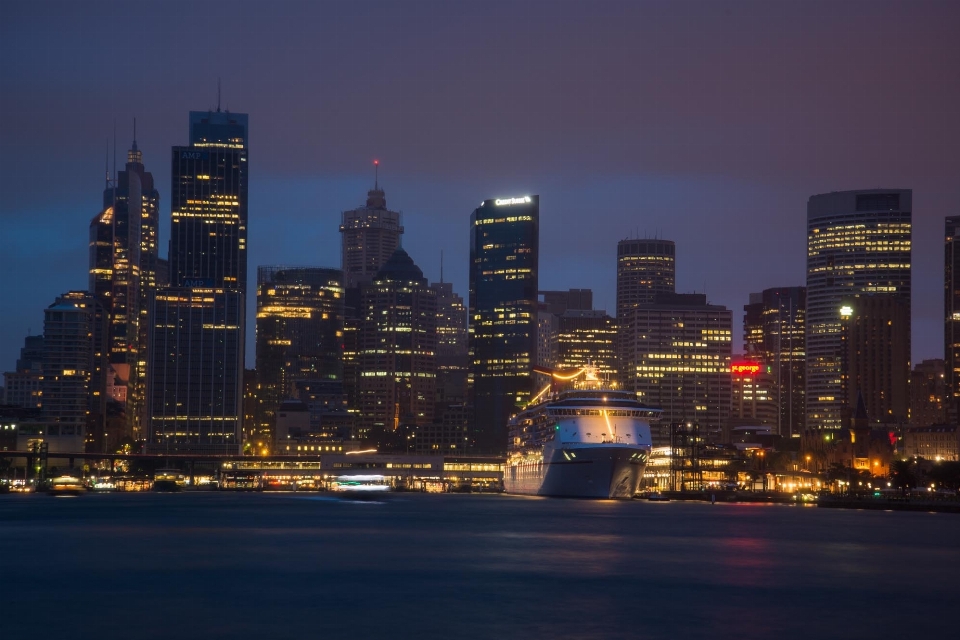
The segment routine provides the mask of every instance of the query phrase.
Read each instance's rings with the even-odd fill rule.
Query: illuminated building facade
[[[485,453],[501,453],[507,449],[507,420],[531,399],[533,391],[532,370],[537,354],[538,268],[539,234],[539,195],[485,200],[470,216],[469,318],[471,371],[473,378],[474,444],[478,451]]]
[[[745,359],[751,362],[759,363],[769,368],[773,386],[771,398],[774,406],[778,408],[778,414],[773,421],[762,423],[776,425],[778,434],[786,438],[802,433],[806,417],[805,410],[806,339],[805,334],[806,304],[806,287],[780,287],[765,290],[760,293],[750,294],[750,303],[744,307],[744,339]]]
[[[360,377],[358,349],[361,318],[360,286],[373,280],[380,269],[400,246],[401,236],[404,232],[401,213],[387,209],[385,194],[375,177],[375,187],[368,192],[365,206],[342,213],[340,229],[341,237],[341,266],[345,291],[345,306],[343,368],[343,382],[348,405],[352,409],[356,409],[360,403],[359,393]]]
[[[559,317],[556,368],[564,370],[572,369],[578,370],[588,365],[594,366],[600,379],[606,381],[614,381],[618,379],[616,344],[617,329],[615,320],[603,310],[566,309]]]
[[[808,202],[806,350],[806,428],[811,429],[838,429],[843,427],[844,413],[848,404],[842,379],[845,350],[840,309],[844,302],[858,295],[883,294],[901,298],[909,310],[911,294],[912,191],[892,189],[837,192],[812,196]],[[904,336],[909,354],[910,329],[908,324]]]
[[[635,330],[631,324],[634,317],[632,311],[642,305],[654,303],[658,295],[675,294],[676,250],[674,241],[655,239],[624,239],[619,242],[617,248],[617,290],[616,309],[620,346],[617,351],[624,354]],[[620,365],[621,374],[626,375],[629,364],[623,361]]]
[[[97,429],[97,424],[90,425],[91,415],[103,411],[98,406],[103,396],[95,395],[103,370],[105,319],[102,307],[94,297],[86,292],[73,291],[60,296],[44,313],[42,402],[43,440],[48,442],[51,451],[84,451],[90,428]]]
[[[343,365],[342,355],[344,301],[341,270],[331,268],[260,266],[258,270],[256,337],[256,372],[262,424],[260,436],[271,441],[277,406],[285,400],[297,397],[296,381],[327,381],[342,390]]]
[[[955,425],[947,425],[939,424],[923,427],[916,427],[907,429],[904,435],[904,456],[909,457],[919,457],[933,461],[960,461],[960,429]]]
[[[946,408],[950,422],[955,424],[960,418],[960,215],[945,218],[944,285],[944,343],[946,399]]]
[[[436,351],[437,381],[437,402],[441,404],[457,402],[462,403],[466,402],[469,354],[468,350],[467,311],[463,298],[454,292],[451,283],[440,282],[429,285],[436,292],[437,306],[437,347]]]
[[[108,180],[103,196],[103,210],[94,217],[89,227],[89,291],[98,299],[108,317],[107,354],[109,369],[104,377],[107,386],[101,390],[118,409],[125,424],[121,436],[139,438],[141,434],[146,376],[146,359],[151,307],[157,284],[159,192],[155,188],[152,174],[145,171],[140,151],[134,138],[124,169],[118,173],[115,181]]]
[[[219,289],[234,289],[246,294],[247,284],[246,278],[248,166],[247,138],[248,118],[246,114],[217,112],[190,112],[190,146],[175,146],[172,151],[172,171],[170,265],[171,286],[196,286]]]
[[[189,113],[190,145],[172,147],[171,234],[169,261],[170,286],[157,290],[149,352],[147,414],[148,421],[147,450],[155,452],[186,452],[230,454],[239,453],[243,412],[244,334],[245,319],[248,168],[248,115],[217,111]]]
[[[350,289],[371,281],[382,267],[400,246],[400,237],[404,232],[401,213],[387,209],[385,193],[375,181],[374,189],[368,192],[366,206],[342,213],[340,229],[342,244],[342,268],[344,275],[344,287]]]
[[[149,428],[147,450],[151,453],[239,454],[242,421],[243,363],[244,347],[242,338],[243,294],[235,289],[183,288],[162,289],[156,296],[154,330],[152,335],[148,401]]]
[[[844,373],[844,386],[846,390],[847,408],[851,415],[861,395],[871,424],[904,427],[908,423],[910,368],[910,311],[909,302],[900,297],[882,294],[859,296],[850,300],[841,316],[845,326],[845,339],[847,351]]]
[[[911,401],[910,424],[915,427],[923,427],[947,423],[946,387],[945,380],[945,362],[941,359],[929,359],[918,363],[914,368],[911,374],[910,389]]]
[[[732,399],[729,425],[733,427],[775,425],[778,417],[777,405],[775,401],[776,388],[771,365],[745,360],[732,362],[730,367]]]
[[[707,304],[705,294],[674,294],[657,296],[655,303],[642,305],[628,313],[628,321],[633,330],[628,333],[622,360],[628,367],[623,376],[626,387],[637,392],[641,402],[664,410],[659,425],[652,425],[654,446],[669,446],[671,426],[680,423],[699,423],[699,434],[708,441],[719,442],[730,414],[731,394],[732,312],[725,307]]]
[[[402,248],[398,248],[370,283],[361,286],[361,302],[362,318],[360,327],[358,357],[360,376],[360,437],[396,432],[401,425],[413,426],[429,424],[433,421],[436,397],[437,303],[435,290],[429,287],[421,271]]]

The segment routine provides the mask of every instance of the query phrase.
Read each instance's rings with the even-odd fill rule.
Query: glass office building
[[[535,195],[486,200],[470,215],[469,338],[473,392],[473,422],[474,446],[481,453],[498,453],[506,450],[506,427],[508,419],[529,401],[533,392],[533,372],[537,351],[539,197]]]

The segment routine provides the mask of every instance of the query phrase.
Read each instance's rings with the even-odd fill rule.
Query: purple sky
[[[960,213],[960,2],[557,2],[209,2],[5,2],[0,6],[0,370],[10,370],[26,332],[42,333],[42,309],[63,291],[87,286],[87,225],[100,206],[105,143],[117,121],[121,163],[137,117],[139,145],[161,191],[161,254],[167,253],[170,146],[187,143],[187,111],[215,107],[217,77],[222,78],[224,107],[250,114],[250,274],[261,264],[339,265],[339,213],[363,203],[377,157],[389,206],[405,212],[405,247],[429,278],[439,279],[439,250],[445,251],[445,277],[465,296],[469,213],[484,198],[538,193],[541,197],[540,288],[592,287],[596,306],[615,309],[615,243],[624,237],[657,233],[677,242],[678,291],[705,291],[711,301],[733,308],[738,345],[743,307],[751,291],[805,283],[805,208],[808,195],[835,190],[881,187],[914,188],[913,360],[942,356],[942,217]]]

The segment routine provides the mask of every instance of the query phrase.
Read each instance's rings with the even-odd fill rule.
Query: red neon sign
[[[761,365],[754,363],[733,363],[731,366],[731,373],[742,375],[749,375],[751,376],[759,374],[761,370]]]

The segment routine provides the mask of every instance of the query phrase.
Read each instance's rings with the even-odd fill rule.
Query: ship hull
[[[578,447],[565,450],[546,448],[541,459],[507,464],[504,474],[504,486],[507,493],[544,496],[607,499],[630,499],[635,494],[643,473],[647,451],[639,446],[610,446]]]

